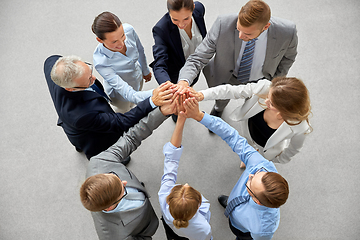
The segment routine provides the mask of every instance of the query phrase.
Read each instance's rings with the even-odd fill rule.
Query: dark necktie
[[[249,201],[250,197],[251,196],[240,196],[236,197],[230,201],[226,208],[224,213],[227,218],[228,218],[230,214],[235,208],[236,207],[248,201]]]
[[[249,81],[252,64],[255,46],[255,41],[256,43],[257,38],[256,38],[247,42],[241,60],[238,73],[237,78],[241,83],[245,83],[245,82]]]
[[[102,96],[108,101],[110,101],[109,97],[105,94],[105,92],[101,89],[94,83],[95,84],[91,85],[91,88],[96,92]]]

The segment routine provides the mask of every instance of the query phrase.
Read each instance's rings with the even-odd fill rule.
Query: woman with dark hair
[[[152,30],[155,44],[153,46],[153,53],[154,61],[149,65],[152,67],[156,80],[160,84],[169,80],[175,84],[177,83],[180,69],[183,67],[188,56],[194,53],[197,46],[201,43],[207,32],[204,19],[205,9],[202,3],[191,0],[167,0],[167,5],[168,11],[155,25]],[[198,76],[194,81],[192,85],[196,83],[198,79]]]
[[[234,121],[240,121],[241,127],[239,131],[241,136],[245,137],[250,145],[260,152],[266,159],[278,163],[286,163],[302,149],[307,133],[311,132],[312,128],[309,122],[309,117],[311,113],[310,99],[308,90],[303,82],[299,79],[292,77],[276,77],[272,81],[266,80],[261,80],[256,83],[250,83],[246,85],[233,86],[228,84],[219,86],[196,92],[191,88],[190,96],[196,97],[198,101],[204,100],[225,99],[246,99],[243,105],[236,108],[229,118]],[[242,162],[241,167],[245,167]]]
[[[178,119],[170,142],[169,142],[164,145],[163,152],[165,156],[164,165],[164,173],[161,180],[161,186],[158,193],[160,206],[162,214],[162,220],[168,240],[184,240],[188,239],[193,240],[208,240],[212,239],[210,221],[210,203],[196,190],[187,184],[176,184],[178,167],[183,148],[181,144],[184,125],[186,118],[183,112],[180,111]],[[182,103],[185,99],[180,97]],[[178,96],[176,100],[178,102]]]
[[[141,92],[144,78],[146,82],[151,80],[151,73],[148,67],[143,47],[133,27],[127,23],[122,24],[119,18],[115,15],[109,12],[103,12],[95,18],[92,26],[92,30],[97,37],[96,38],[99,43],[94,52],[93,59],[95,68],[104,79],[104,87],[111,100],[111,104],[115,106],[115,111],[123,113],[128,111],[136,104],[151,96],[153,91],[151,90]]]

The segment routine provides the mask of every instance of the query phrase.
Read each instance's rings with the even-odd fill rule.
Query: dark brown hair
[[[119,18],[115,15],[110,12],[103,12],[96,17],[92,25],[92,30],[95,35],[101,40],[105,40],[105,33],[112,32],[116,31],[121,25],[122,24]]]
[[[244,27],[249,27],[256,23],[259,24],[262,29],[269,21],[271,16],[271,11],[269,5],[264,2],[260,0],[251,0],[245,4],[241,9],[239,13],[238,18],[240,25]]]
[[[179,11],[183,8],[184,8],[193,12],[194,8],[194,4],[193,0],[167,0],[167,5],[168,11],[172,10],[173,11]]]
[[[186,228],[189,223],[188,221],[194,216],[198,209],[202,201],[201,194],[196,190],[190,186],[180,185],[175,185],[167,197],[167,201],[169,208],[170,213],[174,219],[173,223],[176,228]]]
[[[259,201],[267,207],[273,208],[277,208],[284,204],[286,201],[288,197],[289,193],[289,187],[287,182],[280,174],[273,172],[267,172],[262,178],[261,180],[265,188],[265,190],[259,194],[255,195],[257,196]]]
[[[80,189],[80,195],[81,201],[84,207],[90,211],[94,212],[103,210],[111,206],[119,197],[123,190],[123,187],[120,179],[116,175],[110,174],[97,174],[86,179]]]

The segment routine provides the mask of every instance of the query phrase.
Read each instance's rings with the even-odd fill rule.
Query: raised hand
[[[173,84],[169,81],[166,82],[162,84],[158,87],[153,90],[153,94],[152,99],[153,103],[157,106],[161,106],[166,104],[170,104],[173,100],[174,93],[176,92],[175,88],[172,88]]]
[[[162,114],[166,116],[169,115],[177,113],[177,109],[178,97],[177,95],[174,95],[172,99],[171,98],[170,102],[165,104],[160,107],[160,112],[161,110]]]
[[[197,100],[193,97],[191,98],[187,98],[183,103],[185,110],[185,112],[184,113],[187,118],[192,118],[196,120],[197,121],[201,121],[204,115],[204,113],[199,110],[199,105]]]
[[[190,97],[195,97],[197,101],[202,101],[204,99],[204,95],[200,92],[196,92],[193,88],[189,87],[187,89]]]
[[[187,87],[189,87],[189,85],[187,81],[182,80],[180,81],[176,84],[175,85],[176,92],[180,94],[185,94],[186,90],[187,92]]]

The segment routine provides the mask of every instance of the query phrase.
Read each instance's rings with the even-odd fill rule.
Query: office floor
[[[152,61],[152,49],[153,41],[151,29],[166,11],[166,0],[133,0],[75,1],[71,0],[55,1],[36,0],[32,1],[2,0],[0,4],[0,60],[2,80],[0,84],[0,163],[2,171],[0,175],[0,240],[24,239],[28,240],[49,239],[97,239],[90,213],[82,207],[79,198],[79,188],[84,180],[85,170],[88,163],[84,155],[77,152],[67,139],[62,129],[56,126],[57,116],[47,89],[43,72],[43,61],[52,54],[77,55],[88,61],[92,62],[92,53],[97,43],[90,27],[96,15],[107,10],[119,16],[121,20],[134,26],[145,48],[148,64]],[[302,78],[310,91],[313,110],[311,121],[314,131],[309,135],[301,152],[287,165],[276,165],[279,171],[290,183],[290,195],[287,203],[281,207],[281,223],[273,239],[359,239],[360,234],[359,143],[360,138],[359,57],[360,53],[358,45],[360,14],[360,2],[356,0],[304,0],[300,1],[268,0],[273,15],[294,21],[297,25],[299,41],[298,56],[288,75]],[[238,158],[220,138],[209,134],[203,126],[192,119],[186,123],[183,141],[184,151],[180,164],[178,183],[188,183],[200,191],[211,203],[211,222],[214,239],[234,239],[217,198],[218,194],[229,194],[241,173]],[[163,169],[162,147],[170,138],[175,124],[169,118],[140,147],[132,156],[132,162],[127,166],[147,185],[156,213],[160,216],[157,194]],[[203,0],[206,10],[206,23],[209,30],[219,14],[238,12],[245,1],[227,0],[223,1]],[[233,101],[225,110],[224,119],[234,126],[239,126],[228,119],[228,115],[239,102]],[[153,239],[166,239],[161,223]],[[213,102],[200,102],[201,109],[210,112]],[[199,90],[208,87],[202,75],[195,89]],[[157,86],[155,78],[143,88],[150,89]]]

